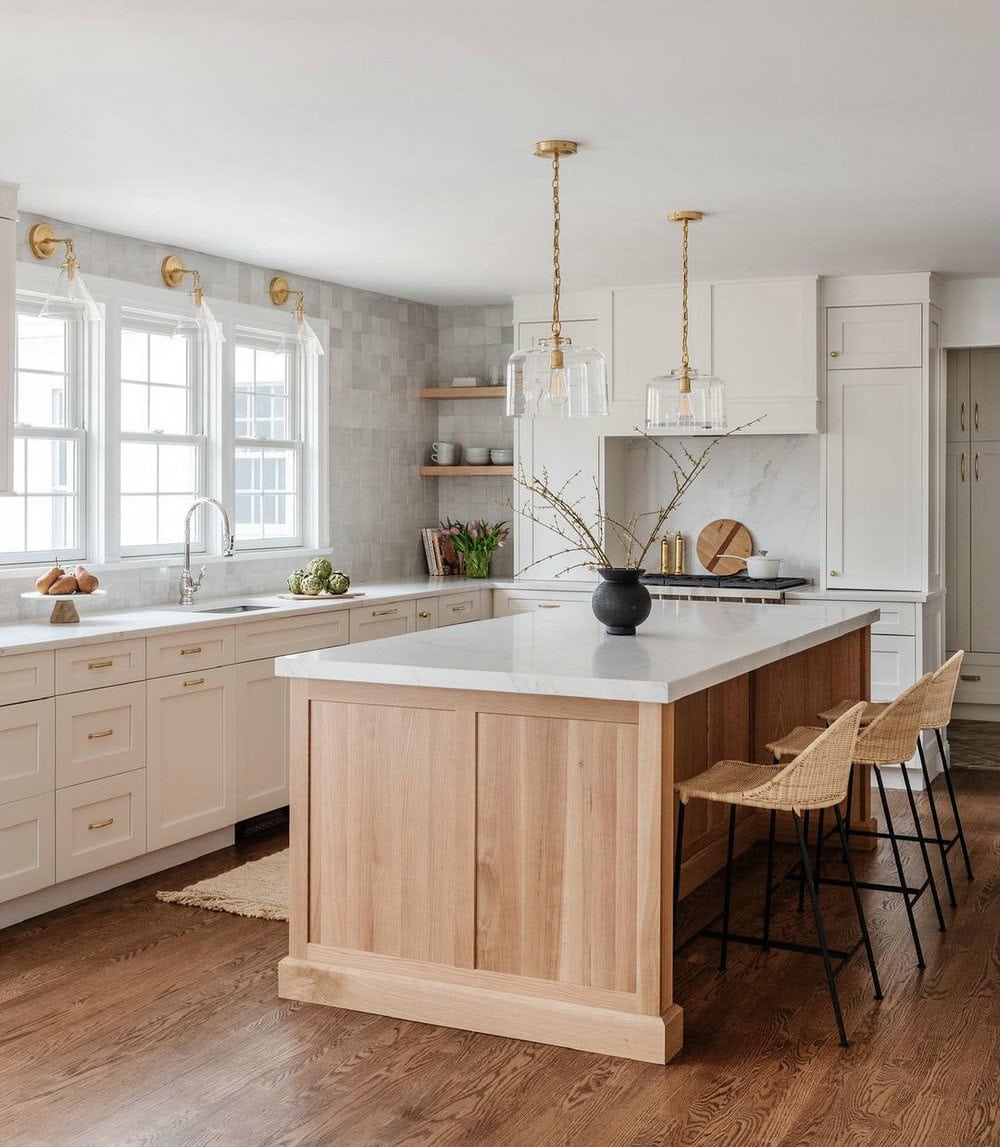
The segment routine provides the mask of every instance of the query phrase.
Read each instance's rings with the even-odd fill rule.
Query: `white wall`
[[[820,513],[820,467],[821,439],[814,435],[733,437],[718,443],[703,474],[697,479],[667,527],[671,535],[679,529],[686,537],[687,572],[705,573],[697,559],[695,544],[698,533],[710,520],[723,517],[734,518],[748,526],[757,549],[763,548],[782,559],[781,575],[818,579],[822,545],[822,525]],[[642,438],[629,440],[626,449],[626,510],[628,514],[648,511],[667,501],[674,489],[670,461],[652,444]],[[704,447],[705,439],[666,439],[662,441],[674,452],[685,445],[695,454]],[[659,568],[659,548],[654,546],[645,563],[651,571]]]

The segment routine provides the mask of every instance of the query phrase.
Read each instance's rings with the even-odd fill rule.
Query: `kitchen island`
[[[278,970],[282,997],[663,1063],[682,1046],[682,1011],[672,996],[674,784],[724,757],[767,762],[766,743],[844,697],[868,698],[870,610],[842,605],[776,606],[659,601],[636,638],[607,636],[584,605],[279,658],[276,672],[292,678],[291,894],[289,954]],[[726,808],[698,804],[690,808],[681,881],[682,895],[724,865]],[[762,821],[746,809],[738,823],[737,848],[747,848],[761,835]],[[870,824],[868,777],[857,777],[855,820]]]

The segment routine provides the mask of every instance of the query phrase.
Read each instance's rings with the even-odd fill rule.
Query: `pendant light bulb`
[[[535,144],[534,155],[552,160],[553,248],[553,299],[550,336],[539,340],[529,349],[516,351],[507,363],[507,414],[512,416],[562,418],[608,415],[609,411],[606,360],[599,350],[574,346],[571,339],[563,335],[560,313],[561,276],[560,253],[560,198],[559,171],[560,157],[576,154],[578,144],[565,140],[547,140]]]

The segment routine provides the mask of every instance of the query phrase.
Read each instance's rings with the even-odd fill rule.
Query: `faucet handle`
[[[207,566],[203,564],[200,567],[197,576],[192,579],[192,584],[195,589],[199,588],[207,570]]]

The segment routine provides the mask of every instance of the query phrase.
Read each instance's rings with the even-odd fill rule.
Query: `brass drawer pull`
[[[98,732],[93,732],[88,734],[87,737],[90,740],[105,738],[113,735],[114,731],[112,728]]]
[[[839,356],[839,352],[835,350],[831,350],[830,353],[830,357],[831,357],[835,358]]]
[[[95,830],[110,826],[114,823],[114,817],[109,817],[104,820],[90,823],[88,826],[88,830]]]
[[[205,678],[203,677],[182,681],[182,687],[198,686],[204,683]]]
[[[464,612],[466,608],[465,604],[460,605],[456,605],[451,607],[452,612]]]
[[[964,432],[966,428],[966,404],[963,400],[960,405],[960,429]]]
[[[418,615],[420,618],[425,619],[429,618],[432,614],[428,611],[420,611]]]
[[[978,431],[980,427],[980,410],[978,400],[974,405],[974,428]]]
[[[960,680],[968,682],[981,682],[981,675],[977,674],[964,674],[960,674]]]
[[[965,452],[962,452],[960,456],[960,474],[961,482],[965,484],[966,478],[966,457]]]
[[[392,616],[398,613],[398,608],[394,608],[390,609],[372,611],[372,617]]]
[[[97,669],[108,668],[113,665],[113,659],[108,659],[106,660],[93,662],[89,662],[87,666],[88,670],[93,670]]]
[[[202,646],[195,646],[193,647],[180,648],[179,653],[181,656],[197,654],[202,652]]]
[[[561,603],[549,603],[541,602],[536,604],[539,609],[556,609],[560,608]]]
[[[975,478],[976,482],[980,482],[980,455],[978,451],[975,454],[975,464],[974,462]]]

